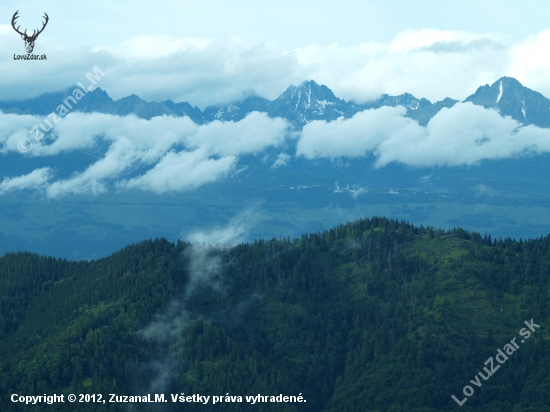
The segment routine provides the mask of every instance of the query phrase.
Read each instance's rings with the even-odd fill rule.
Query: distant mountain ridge
[[[171,100],[160,102],[146,102],[134,94],[115,101],[102,89],[97,88],[86,94],[72,110],[86,113],[95,112],[122,116],[132,114],[144,119],[165,115],[179,117],[188,116],[196,124],[204,124],[215,120],[238,121],[253,111],[266,112],[270,117],[280,117],[286,119],[299,129],[313,120],[333,121],[340,117],[349,118],[361,111],[386,106],[402,106],[406,108],[406,116],[415,120],[424,127],[442,108],[450,108],[460,101],[449,98],[433,103],[424,98],[419,99],[409,93],[393,96],[385,94],[375,100],[364,103],[347,102],[335,96],[331,89],[310,79],[297,86],[290,85],[277,99],[272,101],[256,95],[249,96],[239,101],[224,105],[211,105],[203,111],[187,102],[176,103]],[[514,78],[502,77],[492,84],[479,87],[476,92],[463,101],[494,109],[504,116],[508,116],[525,125],[531,124],[546,128],[550,128],[550,100],[541,94],[524,86]],[[50,92],[27,100],[0,100],[0,109],[5,113],[47,115],[54,111],[74,89],[74,87],[61,92]]]

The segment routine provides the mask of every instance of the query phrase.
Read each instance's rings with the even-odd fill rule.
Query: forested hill
[[[443,411],[550,411],[550,360],[548,296],[550,265],[550,236],[530,241],[496,240],[459,229],[447,232],[382,218],[361,220],[297,239],[276,239],[226,248],[148,240],[96,261],[71,262],[26,253],[6,254],[0,260],[0,410],[7,411],[170,411],[183,409],[193,411]],[[101,394],[136,395],[164,393],[169,401],[162,404],[118,404],[68,403],[25,405],[10,402],[10,396],[55,394]],[[170,394],[243,397],[243,402],[197,403],[172,403]],[[245,395],[302,395],[308,402],[246,404]],[[514,337],[518,346],[491,376],[486,359],[496,357]],[[518,332],[531,320],[540,327],[525,340]]]

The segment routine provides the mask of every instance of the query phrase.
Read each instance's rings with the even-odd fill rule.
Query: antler
[[[44,21],[42,29],[40,29],[40,30],[37,34],[37,35],[41,33],[43,31],[47,24],[49,20],[49,18],[47,14],[48,13],[43,13],[46,14],[42,17],[45,18],[45,21]]]
[[[23,32],[19,31],[19,25],[16,29],[15,24],[16,24],[16,20],[19,16],[18,15],[18,11],[16,11],[13,16],[12,19],[12,26],[17,33],[23,36],[26,36],[26,30],[23,34]]]
[[[45,19],[45,23],[44,21],[43,26],[36,34],[36,30],[33,30],[33,35],[28,37],[32,38],[30,39],[34,39],[43,31],[47,24],[49,20],[47,13],[45,13],[45,16],[43,16]]]

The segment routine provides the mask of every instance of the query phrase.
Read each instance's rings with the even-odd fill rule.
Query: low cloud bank
[[[419,167],[471,165],[486,159],[502,159],[527,154],[537,154],[550,151],[550,130],[530,125],[524,126],[509,117],[501,117],[496,111],[467,103],[459,103],[449,109],[442,109],[424,128],[415,121],[404,117],[405,111],[404,107],[388,107],[360,112],[350,119],[341,118],[333,122],[314,121],[304,127],[297,144],[297,155],[309,159],[347,157],[360,157],[372,154],[376,157],[375,166],[382,167],[393,162]]]
[[[374,167],[383,167],[393,162],[415,167],[472,165],[484,160],[494,160],[550,152],[550,130],[530,125],[526,127],[509,117],[501,117],[497,111],[468,103],[459,103],[451,108],[442,109],[425,127],[406,117],[404,107],[385,107],[361,112],[349,119],[341,118],[331,122],[315,121],[308,124],[299,132],[291,129],[288,122],[280,118],[269,118],[265,113],[253,112],[239,122],[215,121],[205,125],[196,125],[189,118],[161,117],[146,120],[131,116],[122,117],[100,114],[69,113],[41,142],[33,142],[32,150],[21,155],[33,157],[71,156],[74,151],[104,148],[98,160],[81,170],[77,170],[68,178],[56,179],[54,165],[33,170],[20,176],[5,175],[0,184],[0,195],[17,190],[40,190],[52,199],[72,194],[98,194],[114,188],[120,192],[131,190],[149,191],[157,194],[188,191],[233,175],[239,172],[238,164],[243,156],[256,155],[267,165],[271,162],[271,173],[287,166],[293,157],[288,153],[295,146],[295,156],[309,159],[374,157]],[[0,153],[6,156],[13,152],[21,153],[18,141],[41,119],[31,116],[19,116],[0,113]],[[136,170],[144,170],[136,176]]]
[[[70,194],[96,194],[106,191],[108,184],[115,184],[119,190],[137,189],[159,193],[190,190],[210,182],[214,182],[234,171],[240,156],[259,153],[267,148],[279,146],[285,139],[288,123],[280,118],[272,119],[263,113],[253,112],[239,122],[226,122],[216,121],[201,126],[194,124],[188,117],[178,118],[164,116],[146,120],[131,116],[120,117],[102,114],[71,113],[61,120],[49,136],[37,142],[27,132],[42,119],[37,117],[0,114],[0,125],[7,125],[0,133],[0,153],[19,152],[18,142],[25,137],[32,145],[32,149],[25,156],[46,157],[60,154],[70,156],[72,151],[90,149],[101,144],[107,147],[106,154],[83,171],[76,171],[71,177],[44,184],[54,175],[41,169],[24,176],[6,176],[0,194],[13,190],[44,186],[47,196],[54,198]],[[136,169],[150,167],[147,171],[138,177],[124,178],[127,174]]]

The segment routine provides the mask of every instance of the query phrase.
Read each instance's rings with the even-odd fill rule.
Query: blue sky
[[[230,38],[237,36],[254,43],[274,43],[283,48],[303,47],[312,43],[324,45],[335,42],[348,46],[370,41],[388,42],[399,32],[409,29],[435,28],[442,30],[472,31],[478,33],[493,32],[506,34],[516,41],[547,28],[550,7],[546,1],[444,1],[422,0],[410,2],[392,0],[378,1],[345,0],[337,2],[331,1],[270,0],[258,1],[244,0],[222,1],[213,0],[197,1],[111,1],[99,0],[75,3],[68,1],[20,1],[4,0],[0,9],[4,22],[8,23],[14,11],[20,9],[20,21],[31,26],[44,10],[52,17],[48,35],[57,43],[72,47],[83,45],[117,45],[122,39],[141,34],[169,35],[175,37]]]

